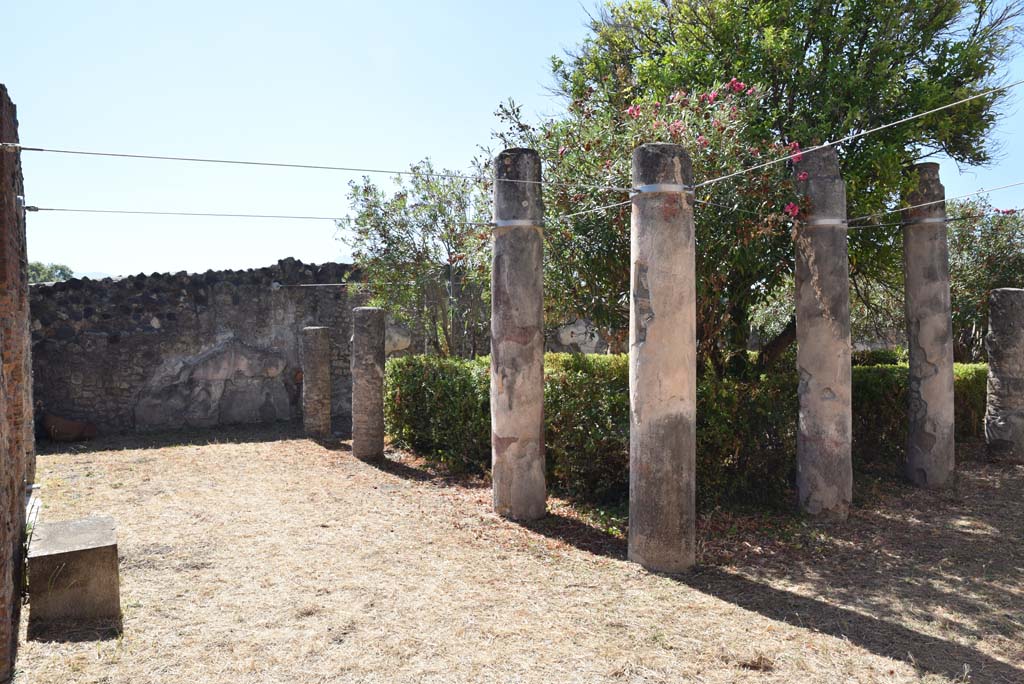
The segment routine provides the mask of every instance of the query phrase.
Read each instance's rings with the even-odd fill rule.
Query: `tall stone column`
[[[1017,463],[1024,463],[1024,289],[1002,288],[991,291],[989,302],[989,330],[986,340],[989,367],[985,424],[985,434],[989,452],[993,457]]]
[[[304,327],[302,336],[301,359],[303,377],[302,394],[303,422],[306,435],[315,438],[328,438],[332,436],[331,427],[331,368],[330,327]]]
[[[851,435],[852,431],[851,386],[851,340],[849,306],[849,269],[847,239],[846,194],[834,148],[829,147],[807,152],[796,166],[797,188],[803,198],[806,216],[797,221],[794,233],[796,264],[795,274],[799,385],[799,419],[797,441],[797,483],[800,507],[807,514],[825,520],[845,520],[852,497]]]
[[[352,451],[357,458],[370,459],[384,458],[384,417],[383,410],[385,355],[385,310],[373,307],[358,307],[352,310]]]
[[[940,488],[949,482],[955,467],[953,350],[949,266],[944,189],[939,180],[939,163],[924,163],[915,166],[919,181],[917,190],[908,197],[909,204],[930,204],[903,212],[905,299],[909,356],[909,424],[905,476],[919,487]]]
[[[691,159],[681,146],[670,144],[646,144],[635,149],[632,156],[633,196],[631,231],[631,302],[629,335],[630,451],[628,558],[648,569],[661,572],[681,572],[695,563],[696,322],[693,181]]]
[[[15,148],[0,148],[0,371],[3,381],[0,386],[5,396],[4,409],[0,417],[0,482],[0,681],[6,681],[13,671],[17,647],[20,614],[25,516],[25,484],[33,482],[35,469],[28,299],[28,284],[24,190],[19,151]],[[18,126],[15,107],[4,86],[0,83],[0,142],[18,144]]]
[[[492,475],[494,508],[499,515],[518,520],[533,520],[546,515],[546,497],[543,395],[544,391],[543,276],[543,212],[540,157],[534,150],[510,149],[498,155],[494,163],[495,167],[491,337],[491,376],[490,399],[492,430]]]

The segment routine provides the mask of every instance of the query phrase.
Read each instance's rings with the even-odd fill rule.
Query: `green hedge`
[[[907,364],[853,367],[853,403],[854,421],[853,454],[856,461],[867,464],[898,465],[904,455],[907,436],[907,421],[906,410],[909,368]],[[954,364],[955,433],[958,440],[982,437],[986,397],[987,364]]]
[[[796,373],[781,373],[761,378],[756,384],[717,378],[709,373],[698,382],[697,468],[699,505],[704,508],[718,504],[786,505],[793,480],[797,410]],[[624,499],[628,489],[628,358],[624,355],[547,354],[545,358],[545,414],[548,475],[551,486],[570,496],[593,502],[606,502]],[[398,441],[457,470],[486,470],[490,462],[489,382],[487,357],[470,361],[421,356],[408,356],[387,361],[385,414],[388,433]],[[856,465],[895,467],[902,455],[906,436],[907,365],[853,367],[854,457]],[[957,365],[955,371],[957,438],[979,437],[984,412],[986,365]]]
[[[469,361],[431,356],[408,356],[387,360],[385,376],[385,421],[387,432],[394,439],[428,458],[441,461],[455,471],[486,468],[490,461],[489,359],[485,358]]]

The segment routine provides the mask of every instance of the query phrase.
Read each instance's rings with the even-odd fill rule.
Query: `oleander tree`
[[[592,186],[627,186],[631,147],[640,142],[675,139],[692,151],[697,182],[745,168],[776,155],[842,139],[986,91],[999,84],[999,75],[1019,37],[1020,0],[995,4],[982,0],[630,0],[608,3],[591,22],[589,35],[568,56],[552,58],[555,91],[566,99],[566,114],[531,123],[511,101],[499,109],[503,144],[525,144],[541,150],[548,179],[562,183],[547,189],[548,215],[601,206],[626,198]],[[788,169],[780,165],[698,189],[698,222],[701,354],[718,370],[743,369],[752,313],[793,271],[785,207],[794,202]],[[849,217],[871,217],[898,205],[913,186],[912,164],[941,153],[966,166],[985,164],[994,158],[989,138],[1006,95],[1001,91],[837,145],[847,189]],[[625,335],[628,308],[628,208],[614,208],[553,223],[548,233],[548,311],[555,318],[588,317],[612,337]],[[900,285],[901,234],[882,219],[862,218],[849,238],[854,299],[891,291]],[[792,318],[768,344],[762,363],[777,357],[796,336]],[[668,110],[681,101],[688,114]]]
[[[696,179],[722,176],[777,157],[800,154],[799,143],[782,144],[757,122],[760,89],[734,78],[705,92],[676,91],[663,99],[652,97],[636,99],[622,113],[587,98],[572,101],[567,116],[534,126],[523,121],[521,111],[510,103],[498,111],[508,127],[500,136],[505,146],[522,145],[536,149],[545,161],[546,320],[553,325],[578,315],[588,318],[623,350],[629,314],[629,199],[631,151],[641,143],[674,142],[689,150]],[[698,354],[719,373],[746,368],[747,314],[755,303],[767,295],[792,268],[791,227],[801,212],[790,169],[782,163],[748,174],[742,186],[718,184],[699,190],[694,208],[697,245]]]

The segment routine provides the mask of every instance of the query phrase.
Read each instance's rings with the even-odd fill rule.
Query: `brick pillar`
[[[909,417],[906,476],[914,485],[938,489],[949,482],[955,467],[953,348],[949,264],[944,189],[939,180],[939,163],[923,163],[915,166],[919,181],[918,188],[907,198],[911,205],[932,203],[903,213],[905,296],[909,357]]]
[[[24,193],[19,153],[10,148],[0,148],[0,359],[2,363],[4,410],[0,417],[0,431],[6,435],[6,445],[0,443],[0,575],[0,681],[5,681],[11,674],[15,661],[20,613],[23,555],[26,469],[34,451],[32,414],[27,266],[25,224],[22,197]],[[16,112],[5,87],[0,84],[0,142],[18,143]]]
[[[352,310],[352,452],[357,458],[370,459],[383,458],[385,437],[383,407],[385,359],[385,334],[386,318],[384,309],[370,307],[358,307]]]
[[[852,433],[851,375],[851,341],[849,303],[849,268],[847,238],[846,193],[834,147],[806,152],[795,173],[807,172],[807,179],[797,183],[798,190],[805,198],[806,215],[797,222],[795,234],[796,267],[795,271],[799,385],[799,419],[797,441],[797,482],[800,507],[806,514],[826,520],[846,520],[852,497],[851,437]]]
[[[301,361],[303,378],[302,393],[303,425],[307,435],[314,438],[331,438],[331,352],[330,327],[304,327],[302,336]]]
[[[1024,463],[1024,289],[1002,288],[991,291],[989,303],[989,332],[986,339],[989,367],[985,424],[985,434],[989,452],[994,457],[1016,463]]]
[[[543,400],[544,391],[543,268],[543,211],[540,157],[534,150],[510,149],[502,152],[495,160],[494,214],[495,226],[493,233],[490,395],[492,434],[492,478],[494,510],[503,517],[526,521],[543,517],[546,512],[545,454]]]
[[[632,162],[633,184],[636,188],[632,209],[630,262],[631,266],[629,352],[630,416],[630,452],[628,558],[657,572],[681,572],[695,563],[696,315],[695,249],[691,159],[681,146],[669,144],[646,144],[634,150]]]

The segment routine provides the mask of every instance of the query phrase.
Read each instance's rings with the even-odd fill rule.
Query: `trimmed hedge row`
[[[786,505],[793,481],[798,403],[796,373],[781,373],[763,377],[756,383],[719,378],[709,373],[698,382],[697,468],[699,505],[704,508],[719,504]],[[625,499],[628,489],[628,437],[629,431],[628,356],[549,354],[545,358],[545,414],[548,476],[552,486],[572,497],[601,503]],[[407,356],[387,361],[385,415],[388,433],[397,441],[456,470],[486,470],[490,465],[489,359],[462,360],[425,356]],[[907,365],[855,366],[853,370],[854,432],[854,464],[895,467],[903,453],[906,436]],[[985,406],[986,365],[956,365],[955,394],[958,438],[980,437]]]

